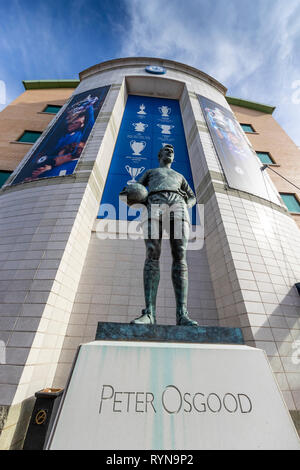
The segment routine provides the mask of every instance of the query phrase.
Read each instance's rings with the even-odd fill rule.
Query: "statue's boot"
[[[172,271],[172,280],[175,293],[176,301],[176,324],[183,326],[196,326],[199,324],[197,322],[189,318],[189,315],[187,309],[188,280],[188,270],[187,265],[185,261],[179,261],[173,262]]]
[[[160,273],[159,260],[146,259],[144,267],[144,291],[146,308],[142,311],[142,315],[136,319],[130,322],[136,324],[156,324],[156,301],[157,293],[160,277]]]
[[[142,315],[134,320],[131,321],[131,324],[156,324],[156,317],[154,313],[145,309],[142,310]]]
[[[198,322],[194,320],[193,320],[189,317],[188,312],[187,310],[183,311],[177,311],[176,314],[176,324],[182,326],[198,326]]]

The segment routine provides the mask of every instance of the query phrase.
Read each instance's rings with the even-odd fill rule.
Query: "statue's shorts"
[[[161,238],[164,229],[172,238],[182,239],[188,235],[190,224],[190,219],[186,203],[183,197],[178,193],[166,191],[160,191],[162,192],[152,193],[148,196],[147,209],[142,217],[142,222],[145,238]]]

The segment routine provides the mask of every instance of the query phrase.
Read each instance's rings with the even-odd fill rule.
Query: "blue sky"
[[[117,57],[138,56],[161,57],[177,60],[196,67],[213,76],[226,86],[230,95],[277,106],[274,116],[294,141],[300,146],[300,58],[300,0],[175,0],[39,0],[0,0],[0,79],[6,83],[6,105],[23,91],[22,80],[78,78],[78,72],[94,64]]]

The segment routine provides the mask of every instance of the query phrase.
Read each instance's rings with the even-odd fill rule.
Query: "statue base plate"
[[[170,342],[203,343],[216,344],[244,344],[242,332],[240,328],[213,327],[191,326],[154,325],[130,324],[111,322],[99,322],[95,339],[100,340],[127,341],[147,341]]]

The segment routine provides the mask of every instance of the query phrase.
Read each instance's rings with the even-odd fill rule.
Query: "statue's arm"
[[[143,175],[142,177],[137,180],[137,183],[141,184],[146,187],[147,187],[148,183],[148,171],[146,171]],[[127,195],[127,191],[129,187],[130,186],[125,186],[119,194],[120,197],[125,196]]]
[[[148,170],[136,181],[140,184],[141,184],[146,187],[147,185],[148,187],[148,182],[149,172]]]
[[[193,191],[190,187],[185,178],[183,176],[183,179],[181,189],[186,195],[185,200],[188,208],[193,207],[196,203],[196,197]]]

